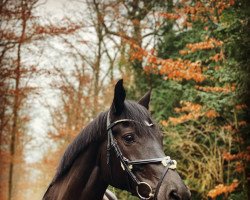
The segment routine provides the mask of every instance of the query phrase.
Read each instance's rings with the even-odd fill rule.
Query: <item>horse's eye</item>
[[[122,137],[126,143],[132,143],[136,140],[134,140],[134,135],[131,134],[127,134]]]

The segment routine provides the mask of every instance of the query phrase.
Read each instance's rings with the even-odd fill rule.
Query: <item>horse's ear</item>
[[[138,102],[139,104],[143,106],[147,109],[149,109],[149,104],[151,96],[151,90],[149,90]]]
[[[124,89],[123,85],[123,81],[122,79],[118,81],[115,86],[113,102],[111,108],[111,113],[115,115],[120,115],[122,112],[124,107],[124,103],[126,95],[125,89]]]

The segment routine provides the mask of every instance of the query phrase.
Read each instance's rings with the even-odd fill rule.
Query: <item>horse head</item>
[[[148,111],[151,91],[147,92],[138,102],[130,101],[125,100],[126,94],[124,89],[122,79],[116,83],[113,102],[107,116],[107,139],[102,145],[103,150],[102,153],[102,169],[104,169],[105,178],[108,183],[115,187],[126,190],[142,199],[175,200],[189,200],[191,195],[189,191],[176,171],[176,161],[172,160],[164,154],[163,147],[163,134],[157,125],[152,119],[149,110]]]

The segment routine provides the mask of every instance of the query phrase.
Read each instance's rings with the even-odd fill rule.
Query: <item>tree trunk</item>
[[[13,114],[13,121],[11,134],[10,147],[10,153],[11,159],[9,172],[9,176],[8,187],[9,187],[8,194],[8,200],[12,200],[13,196],[13,192],[14,174],[15,150],[16,152],[16,140],[18,129],[18,122],[20,106],[21,102],[20,93],[21,70],[21,50],[23,42],[25,38],[26,25],[27,19],[26,10],[26,5],[24,1],[23,0],[21,4],[22,14],[22,31],[18,45],[17,50],[17,59],[15,72],[15,91],[14,95]]]

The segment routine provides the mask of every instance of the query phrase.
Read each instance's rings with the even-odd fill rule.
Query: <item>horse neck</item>
[[[46,200],[63,200],[67,199],[68,200],[73,199],[71,200],[77,199],[81,200],[86,199],[102,199],[105,191],[108,185],[103,180],[101,174],[101,169],[98,162],[99,158],[98,145],[96,144],[90,144],[87,149],[78,156],[67,173],[62,177],[58,180],[53,183],[45,196],[50,198],[43,198]]]

